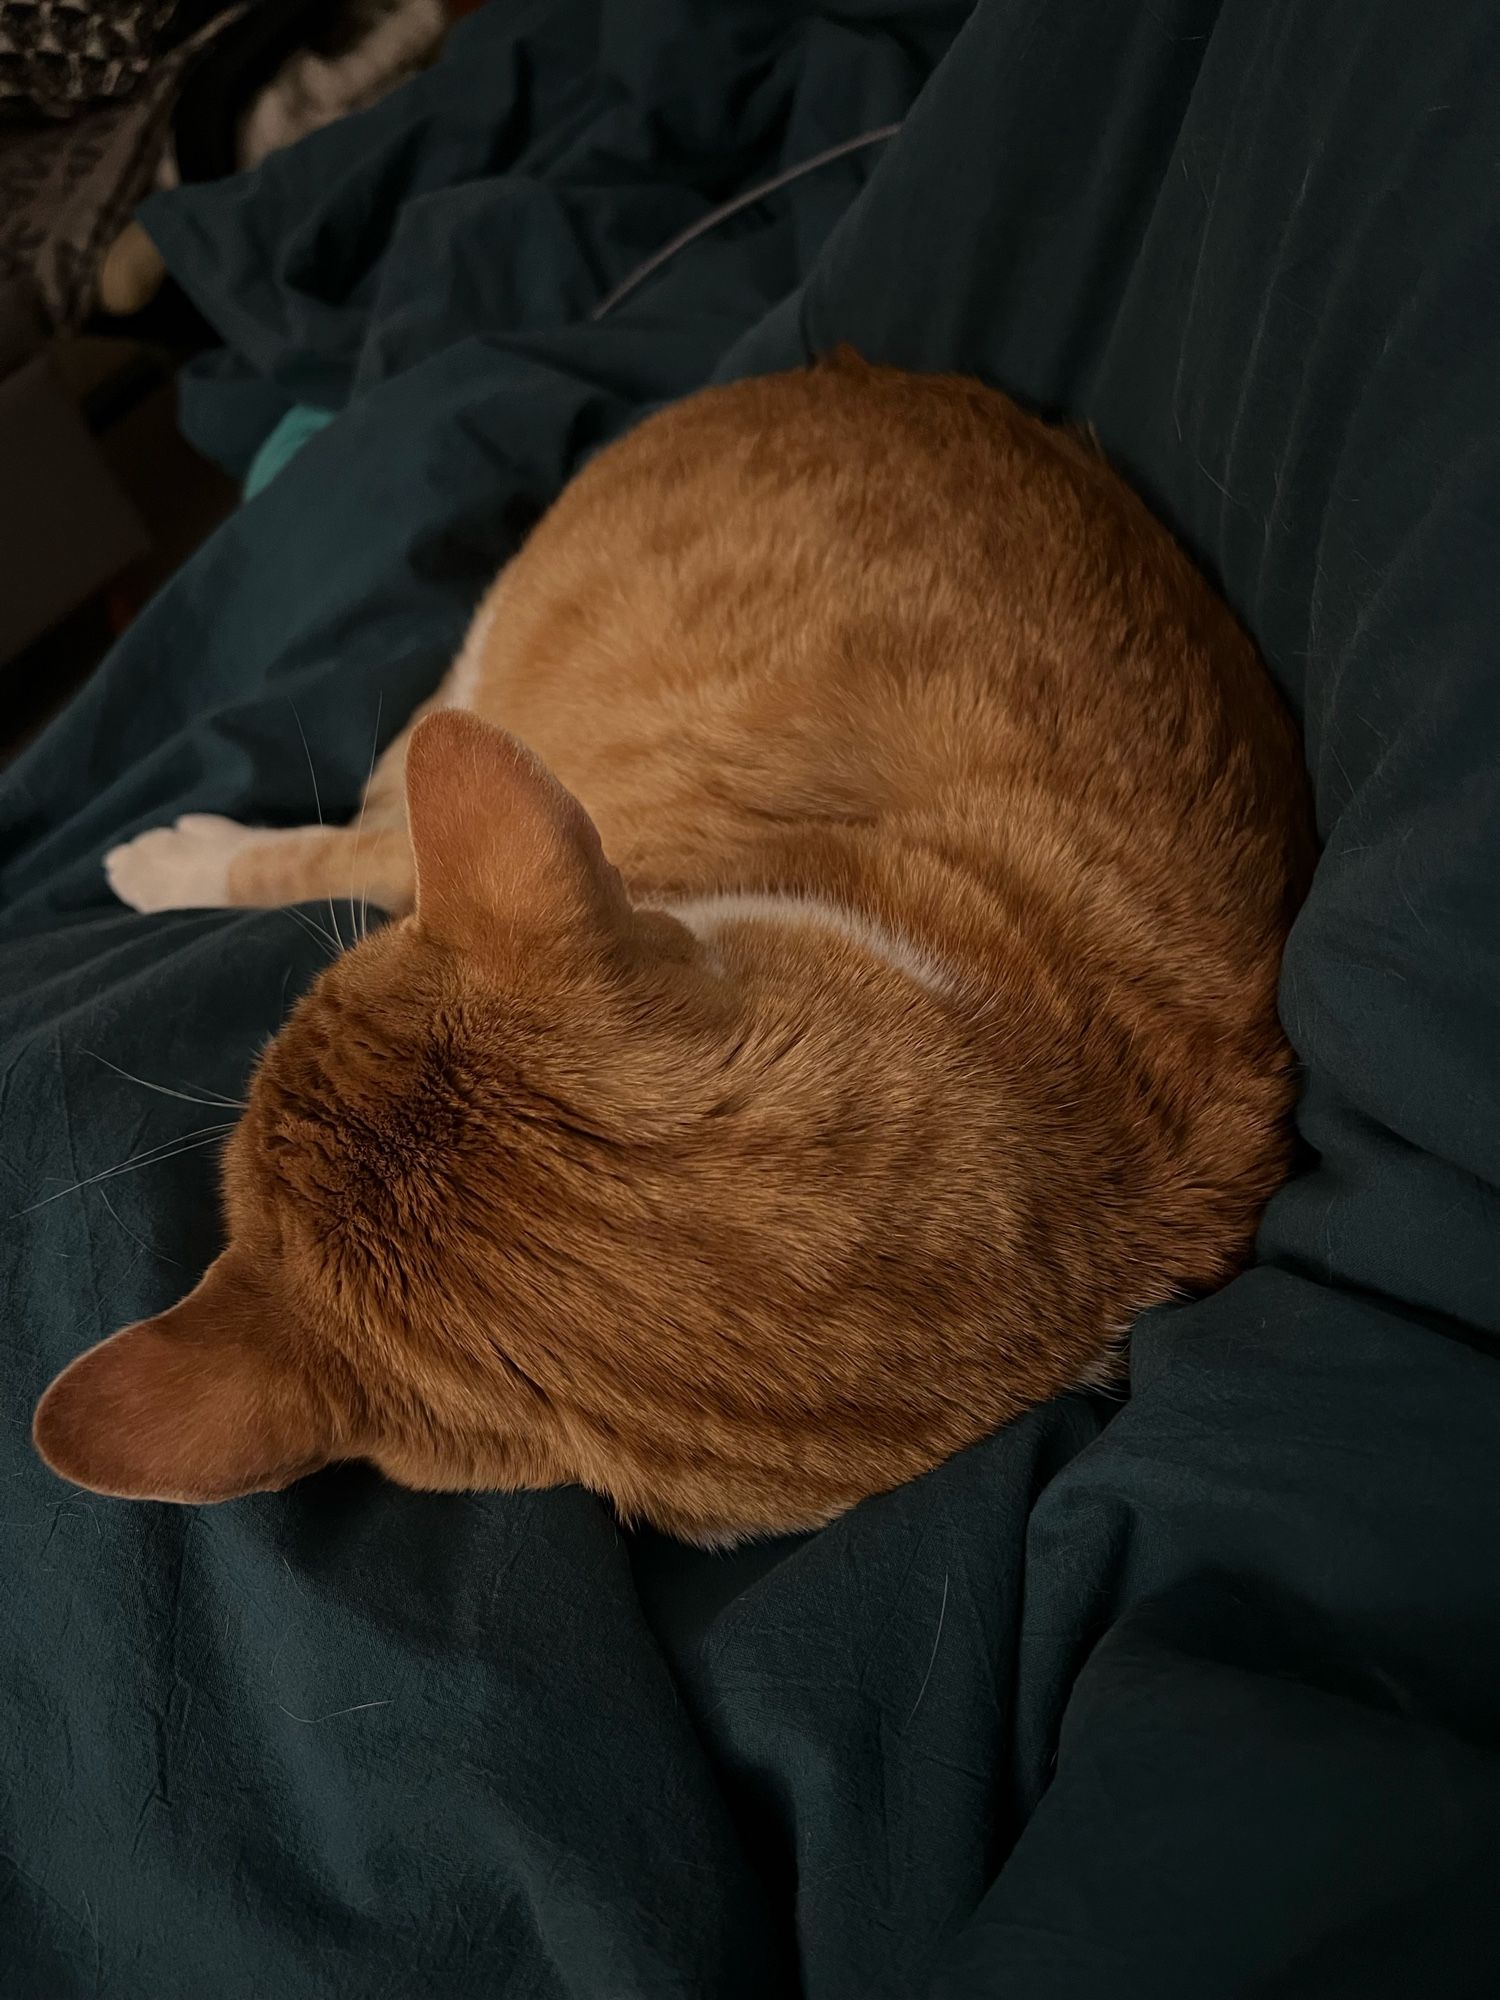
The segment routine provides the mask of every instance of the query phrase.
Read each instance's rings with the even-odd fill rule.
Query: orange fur
[[[372,895],[404,916],[331,966],[264,1056],[225,1161],[228,1248],[190,1299],[78,1360],[40,1405],[38,1445],[65,1475],[112,1492],[198,1500],[285,1482],[315,1461],[364,1456],[412,1486],[506,1488],[580,1480],[635,1517],[703,1541],[812,1524],[925,1469],[1069,1384],[1098,1379],[1137,1310],[1230,1275],[1288,1158],[1289,1061],[1273,1008],[1281,943],[1312,861],[1305,783],[1295,736],[1248,641],[1183,556],[1087,441],[1037,422],[979,383],[872,368],[845,352],[810,370],[706,392],[652,418],[587,466],[495,585],[450,683],[381,762],[368,794],[360,857]],[[287,901],[350,890],[354,830],[312,830],[236,852],[226,900]],[[125,1384],[139,1422],[123,1439],[112,1412]]]

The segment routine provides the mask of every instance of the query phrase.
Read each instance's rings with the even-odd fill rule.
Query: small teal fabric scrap
[[[243,496],[246,501],[254,499],[291,460],[306,443],[333,420],[335,412],[299,404],[289,410],[266,438],[254,458],[245,479]]]

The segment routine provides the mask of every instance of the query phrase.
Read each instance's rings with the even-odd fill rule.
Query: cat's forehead
[[[325,1154],[332,1165],[393,1171],[433,1150],[457,1143],[472,1121],[476,1096],[491,1097],[463,1043],[439,1027],[384,1035],[359,1028],[331,1034],[294,1023],[267,1058],[252,1087],[246,1125],[254,1143],[268,1157],[293,1160],[304,1154]]]
[[[442,1072],[444,1054],[470,1042],[466,1007],[455,1003],[453,984],[411,938],[380,933],[335,960],[300,998],[282,1027],[266,1047],[252,1082],[252,1099],[266,1109],[315,1115],[346,1100],[371,1100],[433,1080]]]
[[[246,1233],[258,1230],[257,1208],[273,1208],[286,1239],[369,1246],[398,1232],[446,1230],[467,1215],[485,1215],[486,1229],[504,1232],[506,1219],[543,1189],[555,1194],[558,1166],[579,1151],[597,1156],[603,1127],[616,1134],[620,1080],[641,1037],[602,1031],[600,1009],[562,980],[502,980],[397,942],[378,952],[374,937],[331,968],[302,999],[260,1060],[236,1142],[235,1212],[246,1217]]]

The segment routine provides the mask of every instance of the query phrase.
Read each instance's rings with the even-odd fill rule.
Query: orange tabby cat
[[[401,919],[327,969],[261,1061],[224,1165],[227,1247],[186,1300],[83,1355],[51,1385],[35,1420],[40,1451],[66,1477],[109,1494],[204,1502],[281,1486],[330,1461],[362,1457],[418,1488],[518,1488],[581,1481],[636,1518],[703,1542],[809,1526],[920,1472],[1056,1391],[1109,1378],[1120,1334],[1139,1309],[1230,1275],[1288,1158],[1289,1061],[1273,1008],[1280,949],[1312,852],[1295,734],[1247,640],[1179,551],[1093,449],[972,381],[874,369],[846,352],[813,369],[703,393],[651,418],[577,477],[488,595],[443,690],[374,774],[362,829],[253,830],[194,815],[113,852],[110,880],[138,908],[347,896],[353,880]]]

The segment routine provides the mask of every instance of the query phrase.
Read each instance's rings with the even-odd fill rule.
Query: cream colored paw
[[[152,829],[106,853],[104,867],[110,884],[119,899],[138,911],[147,912],[189,908],[222,907],[228,903],[228,874],[231,861],[246,848],[266,839],[266,829],[247,828],[219,815],[190,814],[179,817],[172,826]]]

